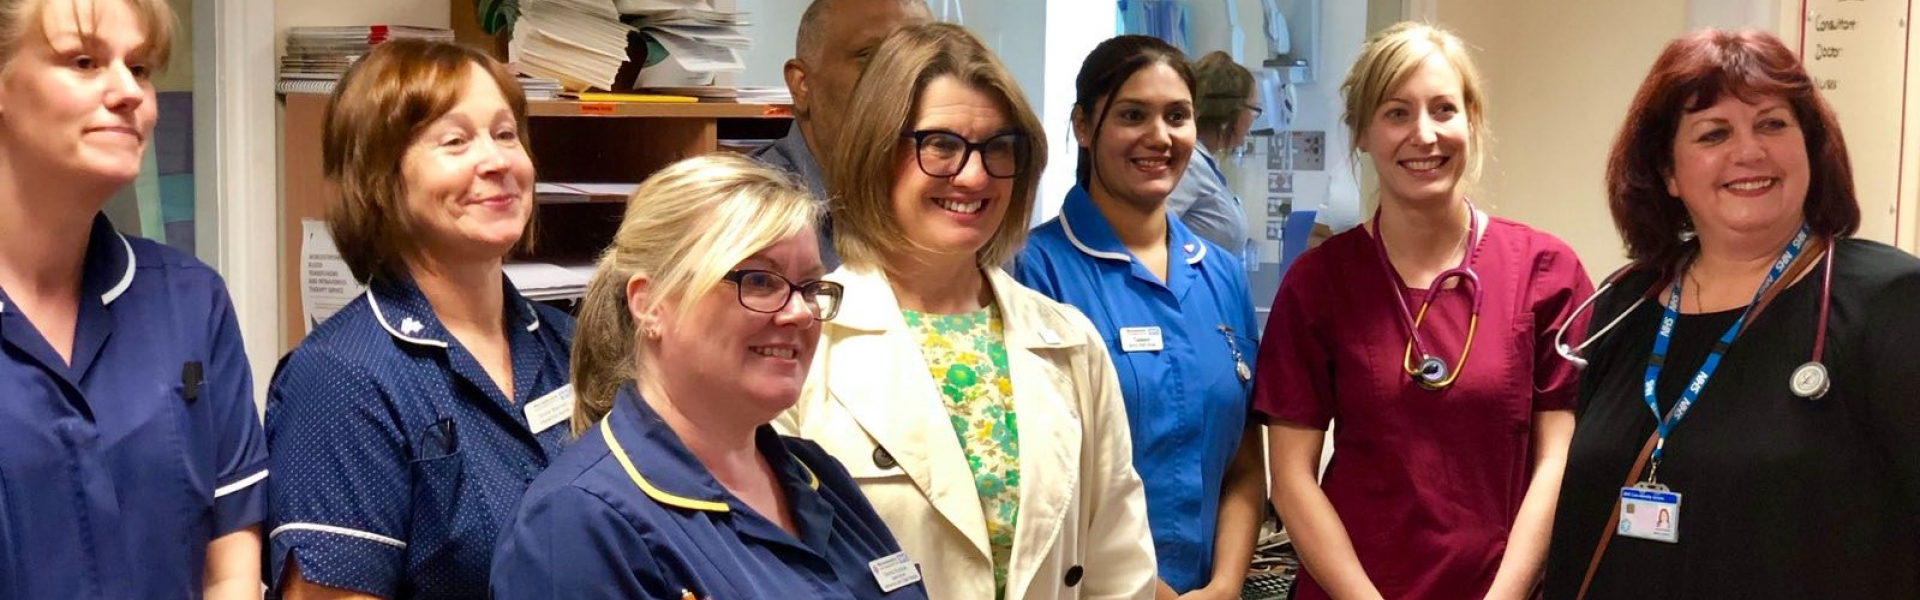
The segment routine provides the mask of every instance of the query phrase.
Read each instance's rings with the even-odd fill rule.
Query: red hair
[[[1786,101],[1804,133],[1811,175],[1803,212],[1812,234],[1841,237],[1855,233],[1861,220],[1848,157],[1837,118],[1819,94],[1798,58],[1773,35],[1753,30],[1727,31],[1707,28],[1672,40],[1657,58],[1635,96],[1611,151],[1606,176],[1610,212],[1626,245],[1629,258],[1638,262],[1666,265],[1677,259],[1684,246],[1679,234],[1693,228],[1684,204],[1667,193],[1665,179],[1673,170],[1673,143],[1682,115],[1711,107],[1727,94],[1752,104],[1769,97]]]

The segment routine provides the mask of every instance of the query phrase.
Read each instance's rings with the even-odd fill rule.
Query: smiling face
[[[1731,234],[1762,234],[1784,238],[1800,225],[1811,178],[1805,135],[1789,104],[1780,98],[1767,98],[1754,105],[1728,94],[1708,108],[1683,115],[1673,142],[1673,168],[1666,178],[1667,193],[1682,200],[1697,230],[1704,237]]]
[[[143,154],[158,114],[150,76],[148,36],[139,19],[125,3],[111,0],[48,0],[39,9],[40,22],[29,23],[17,53],[0,70],[0,153],[20,166],[51,177],[91,181],[115,188],[131,181],[140,173]]]
[[[1440,54],[1436,53],[1427,58],[1387,95],[1374,111],[1372,120],[1359,137],[1358,148],[1369,155],[1379,177],[1381,202],[1432,203],[1458,201],[1464,192],[1462,181],[1468,163],[1472,124],[1467,116],[1460,74]]]
[[[893,218],[911,248],[931,256],[921,256],[922,262],[937,263],[961,260],[970,261],[990,241],[1004,219],[1013,193],[1014,179],[991,177],[979,152],[974,153],[953,177],[931,177],[922,169],[913,138],[904,136],[896,143],[895,174],[891,192]],[[980,143],[1010,131],[1011,124],[997,99],[948,75],[933,79],[923,90],[917,102],[918,116],[910,121],[911,131],[946,131],[971,142]]]
[[[1107,106],[1100,121],[1076,120],[1076,136],[1082,148],[1087,148],[1094,159],[1089,192],[1098,201],[1115,200],[1146,210],[1162,205],[1177,184],[1191,158],[1196,136],[1192,93],[1185,80],[1169,65],[1154,63],[1135,72],[1108,98],[1095,99],[1094,106]]]
[[[401,171],[406,191],[405,208],[418,236],[420,251],[446,261],[501,260],[523,235],[532,210],[534,167],[522,141],[513,112],[492,76],[478,65],[470,65],[458,104],[417,133],[402,159]]]
[[[789,295],[786,305],[773,314],[753,311],[740,304],[737,284],[722,281],[684,307],[665,306],[660,309],[658,346],[648,354],[655,367],[647,371],[667,380],[670,389],[716,399],[742,398],[747,404],[736,409],[750,411],[755,423],[768,422],[797,401],[813,358],[821,328],[798,294]],[[814,228],[807,227],[740,262],[734,269],[754,269],[774,272],[798,285],[817,280],[824,275]],[[676,318],[676,310],[686,310],[684,318]]]

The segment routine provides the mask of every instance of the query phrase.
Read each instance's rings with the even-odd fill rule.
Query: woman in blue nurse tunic
[[[175,14],[161,0],[0,0],[0,599],[235,599],[258,596],[261,516],[268,465],[254,404],[251,375],[232,306],[221,277],[194,257],[151,241],[118,233],[102,212],[110,197],[138,177],[158,112],[151,74],[167,64]]]
[[[328,217],[343,260],[368,290],[312,332],[287,359],[271,385],[265,423],[277,470],[287,475],[270,486],[268,579],[273,596],[295,598],[471,599],[485,597],[491,551],[525,488],[562,448],[570,398],[565,384],[572,320],[555,309],[526,301],[502,274],[503,258],[530,235],[535,174],[524,140],[526,106],[523,92],[501,65],[481,52],[451,43],[396,40],[382,43],[347,72],[326,109],[322,151],[326,172],[342,195]]]
[[[1124,398],[1133,442],[1134,464],[1143,481],[1161,582],[1174,593],[1202,597],[1238,598],[1262,512],[1264,475],[1256,429],[1247,423],[1256,327],[1242,264],[1235,255],[1198,236],[1168,212],[1167,202],[1195,149],[1193,74],[1179,51],[1151,37],[1122,36],[1101,43],[1085,60],[1079,73],[1073,123],[1079,150],[1078,183],[1067,196],[1060,216],[1036,229],[1018,261],[1020,282],[1085,313],[1108,343]]]
[[[685,160],[652,176],[634,194],[612,245],[604,254],[583,303],[572,375],[577,394],[572,427],[581,438],[533,484],[493,561],[493,598],[654,599],[770,598],[926,600],[916,561],[941,557],[907,557],[843,466],[811,441],[778,435],[768,423],[798,400],[824,322],[836,316],[843,288],[824,277],[815,231],[817,201],[791,177],[740,157],[715,156]]]

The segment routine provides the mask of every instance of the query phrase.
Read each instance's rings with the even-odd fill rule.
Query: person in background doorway
[[[1401,22],[1367,39],[1342,86],[1345,125],[1379,174],[1379,208],[1371,223],[1335,236],[1296,260],[1280,285],[1260,351],[1253,405],[1268,421],[1273,502],[1307,569],[1296,587],[1298,599],[1521,600],[1532,596],[1540,575],[1572,423],[1574,368],[1554,355],[1557,332],[1585,330],[1568,317],[1592,289],[1584,269],[1569,247],[1555,237],[1478,211],[1466,196],[1486,151],[1483,90],[1463,43],[1451,33],[1426,25]],[[1321,479],[1322,447],[1333,424],[1333,458]]]
[[[502,272],[504,257],[531,239],[535,171],[527,149],[525,95],[504,66],[477,50],[453,43],[395,40],[380,44],[347,72],[326,107],[322,149],[325,174],[341,191],[327,224],[349,269],[369,289],[318,327],[286,358],[270,387],[265,422],[278,476],[271,486],[268,580],[272,596],[293,599],[468,599],[485,597],[493,548],[527,485],[561,450],[572,400],[567,381],[573,318],[523,298]]]
[[[823,277],[814,230],[820,205],[794,178],[743,157],[716,155],[685,160],[654,174],[635,192],[611,247],[604,252],[583,303],[573,369],[576,395],[572,429],[581,439],[534,482],[495,555],[491,597],[505,599],[829,598],[926,600],[918,574],[844,467],[813,442],[777,435],[768,423],[800,397],[823,323],[837,314],[843,289]]]
[[[1074,131],[1079,147],[1078,183],[1064,201],[1061,215],[1036,229],[1019,259],[1017,274],[1021,282],[1086,314],[1106,341],[1125,401],[1136,466],[1143,480],[1163,592],[1187,598],[1238,599],[1263,513],[1265,475],[1258,426],[1247,419],[1257,325],[1240,259],[1194,233],[1168,212],[1167,200],[1176,183],[1196,174],[1181,167],[1204,156],[1195,147],[1193,76],[1179,51],[1154,37],[1120,36],[1103,42],[1084,60],[1076,80]]]
[[[175,13],[161,0],[0,0],[0,599],[233,599],[258,598],[262,516],[269,465],[253,399],[252,377],[231,302],[221,277],[197,259],[152,241],[118,233],[101,212],[109,197],[139,176],[158,113],[152,75],[169,64]]]
[[[1193,158],[1187,162],[1177,185],[1166,200],[1167,209],[1194,233],[1218,245],[1233,256],[1244,261],[1250,240],[1245,210],[1241,201],[1232,191],[1217,157],[1229,156],[1244,145],[1249,131],[1262,112],[1252,74],[1224,52],[1213,51],[1194,62],[1191,68],[1196,84],[1192,115],[1199,143],[1193,146]]]
[[[844,127],[855,82],[883,39],[898,28],[933,21],[925,0],[811,0],[803,14],[796,35],[795,56],[784,64],[784,78],[793,100],[794,121],[787,136],[751,154],[756,159],[796,175],[820,201],[831,203],[818,157],[830,156]],[[819,244],[822,260],[829,270],[841,264],[833,245],[829,211],[822,211]]]
[[[838,318],[825,324],[805,393],[778,425],[817,442],[843,462],[922,572],[933,600],[1144,599],[1153,593],[1154,562],[1140,479],[1133,468],[1124,404],[1104,345],[1086,317],[1019,284],[1002,269],[1023,244],[1046,151],[1042,128],[1008,69],[972,34],[952,24],[931,23],[898,30],[881,45],[854,91],[841,143],[827,165],[835,200],[835,238],[846,264],[826,279],[845,285],[847,303]]]

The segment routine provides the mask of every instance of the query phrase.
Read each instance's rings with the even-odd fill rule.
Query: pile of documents
[[[520,0],[519,12],[508,47],[509,60],[521,73],[558,80],[568,90],[594,89],[611,90],[622,63],[627,61],[628,34],[634,29],[622,22],[613,4],[605,0]]]
[[[614,0],[617,11],[652,41],[648,49],[664,51],[664,58],[648,57],[647,66],[640,71],[635,86],[647,88],[714,85],[718,73],[735,73],[745,70],[741,52],[751,48],[751,40],[739,30],[747,25],[738,12],[715,11],[707,0]]]
[[[743,71],[741,52],[751,47],[751,40],[739,30],[747,24],[738,12],[714,10],[708,0],[520,0],[518,15],[508,47],[510,61],[523,73],[556,79],[568,90],[626,91],[633,88],[714,86],[717,74]],[[637,76],[630,85],[622,76],[624,63],[643,59],[644,65],[628,64],[628,76],[639,65]]]
[[[452,42],[455,38],[451,29],[405,26],[369,25],[365,26],[295,27],[289,29],[286,38],[286,51],[280,59],[277,89],[278,93],[329,93],[352,63],[379,44],[392,39],[412,38]]]

